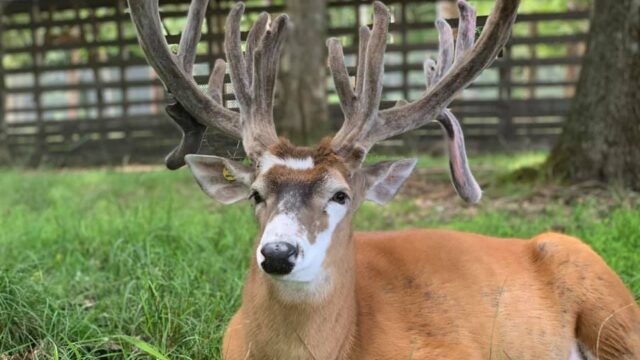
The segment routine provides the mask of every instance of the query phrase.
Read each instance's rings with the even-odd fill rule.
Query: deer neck
[[[262,272],[253,260],[244,291],[242,310],[246,328],[245,338],[251,354],[263,358],[292,358],[337,359],[347,358],[355,337],[356,329],[355,258],[351,239],[352,233],[349,229],[342,234],[334,234],[333,245],[329,249],[325,263],[328,269],[326,276],[311,285],[299,283],[286,283],[275,280]]]

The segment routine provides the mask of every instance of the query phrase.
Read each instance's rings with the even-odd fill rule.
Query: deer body
[[[494,238],[475,234],[441,230],[410,230],[398,232],[355,233],[350,261],[343,268],[344,274],[336,290],[321,301],[310,303],[288,303],[273,285],[255,265],[251,267],[245,287],[242,306],[229,325],[222,350],[226,359],[571,359],[595,359],[596,351],[601,359],[635,359],[640,351],[640,314],[631,295],[619,279],[591,249],[578,240],[561,234],[547,233],[530,240]]]
[[[479,38],[475,41],[475,11],[463,0],[458,1],[460,18],[456,41],[449,23],[441,19],[435,22],[439,35],[438,61],[425,60],[426,93],[413,102],[400,101],[392,108],[380,110],[385,50],[391,13],[380,1],[373,4],[374,25],[360,27],[355,81],[350,80],[339,39],[328,39],[328,61],[345,121],[338,132],[314,147],[298,147],[277,136],[272,109],[279,55],[287,29],[288,16],[282,15],[270,22],[266,12],[259,16],[247,35],[243,51],[240,27],[244,6],[240,2],[231,9],[226,25],[224,47],[239,113],[225,109],[222,92],[227,62],[219,59],[215,62],[206,93],[199,90],[191,75],[208,0],[193,0],[176,55],[171,52],[163,38],[157,0],[129,0],[130,10],[144,54],[176,101],[166,109],[184,133],[180,145],[166,157],[167,168],[175,169],[187,164],[204,193],[224,204],[250,199],[259,228],[251,265],[244,290],[242,306],[232,320],[223,340],[224,359],[517,359],[624,360],[640,358],[640,311],[629,291],[596,254],[578,240],[559,234],[545,234],[528,241],[496,238],[441,230],[421,230],[387,233],[352,233],[351,219],[364,200],[386,205],[394,196],[416,166],[415,158],[364,165],[365,156],[376,143],[437,120],[446,133],[453,186],[465,202],[479,202],[482,193],[467,164],[462,128],[448,106],[455,96],[492,63],[509,38],[519,0],[498,0]],[[212,126],[241,141],[250,165],[220,157],[196,155],[206,127]]]

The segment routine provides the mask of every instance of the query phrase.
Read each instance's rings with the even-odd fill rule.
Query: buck
[[[216,61],[206,92],[199,90],[191,74],[208,0],[193,0],[176,55],[170,51],[162,34],[157,0],[129,0],[131,15],[147,59],[176,101],[166,109],[184,133],[180,144],[165,160],[171,170],[187,164],[204,193],[225,204],[246,200],[252,201],[259,229],[239,311],[233,317],[224,336],[222,356],[228,359],[640,359],[640,310],[630,292],[602,259],[580,240],[562,234],[545,233],[528,240],[498,238],[445,230],[417,230],[353,233],[352,217],[364,200],[384,204],[391,200],[416,166],[415,158],[364,166],[365,157],[374,144],[437,120],[446,132],[452,182],[462,199],[472,203],[479,201],[482,192],[468,167],[461,126],[447,107],[454,97],[488,66],[508,40],[519,0],[498,0],[479,38],[475,43],[475,10],[463,1],[459,1],[460,19],[456,41],[446,20],[436,21],[440,44],[437,61],[425,62],[426,92],[414,102],[401,101],[394,107],[380,111],[384,56],[390,13],[381,2],[374,3],[374,25],[360,29],[355,83],[351,82],[345,65],[342,47],[337,39],[328,40],[329,64],[345,120],[340,130],[314,147],[298,147],[276,135],[272,111],[278,60],[289,22],[285,14],[271,21],[266,13],[259,16],[246,36],[246,46],[242,51],[240,23],[244,8],[240,2],[232,8],[227,20],[224,46],[239,113],[223,107],[222,89],[227,63]],[[241,141],[250,164],[196,153],[206,127],[214,127]]]

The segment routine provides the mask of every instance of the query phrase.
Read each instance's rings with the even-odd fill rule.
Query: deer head
[[[129,0],[131,14],[148,61],[177,101],[166,109],[183,131],[182,143],[165,159],[169,168],[177,168],[187,163],[197,182],[207,195],[225,204],[247,199],[253,203],[260,228],[256,250],[256,265],[273,278],[288,282],[311,283],[328,279],[339,269],[337,254],[350,245],[351,217],[364,200],[384,204],[391,200],[414,169],[417,160],[411,159],[363,165],[366,155],[375,143],[419,127],[434,120],[440,123],[445,131],[449,149],[451,178],[460,196],[468,202],[478,202],[482,193],[467,165],[462,131],[456,117],[446,108],[458,92],[462,90],[492,62],[509,37],[518,4],[517,0],[498,0],[479,40],[474,44],[475,12],[465,1],[459,0],[460,24],[456,43],[448,24],[442,20],[437,21],[440,43],[437,63],[429,60],[425,63],[426,90],[422,97],[412,102],[400,101],[394,108],[379,110],[382,89],[383,63],[390,13],[382,3],[374,2],[374,18],[372,30],[365,26],[360,29],[356,84],[351,83],[344,62],[342,47],[337,39],[328,39],[329,63],[345,119],[340,131],[313,147],[299,147],[277,137],[272,112],[274,91],[279,55],[288,26],[288,16],[282,15],[270,22],[268,14],[262,13],[249,32],[244,53],[241,48],[239,23],[245,6],[240,2],[233,7],[227,20],[224,45],[232,83],[240,109],[239,113],[224,109],[221,95],[226,63],[218,59],[211,75],[207,94],[197,87],[191,75],[196,46],[208,0],[194,0],[189,11],[187,26],[180,41],[177,56],[171,53],[162,34],[156,0]],[[216,156],[196,155],[199,144],[206,126],[212,126],[242,141],[250,165]]]

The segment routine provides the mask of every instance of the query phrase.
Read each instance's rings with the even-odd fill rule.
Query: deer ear
[[[364,175],[366,188],[365,199],[373,201],[381,205],[388,203],[395,195],[411,174],[416,165],[417,159],[404,159],[396,161],[385,161],[369,166],[364,167],[357,171]]]
[[[185,156],[185,160],[198,184],[207,195],[224,204],[231,204],[244,199],[248,199],[250,186],[253,180],[254,173],[253,168],[232,160],[216,156],[210,156],[190,154]]]

